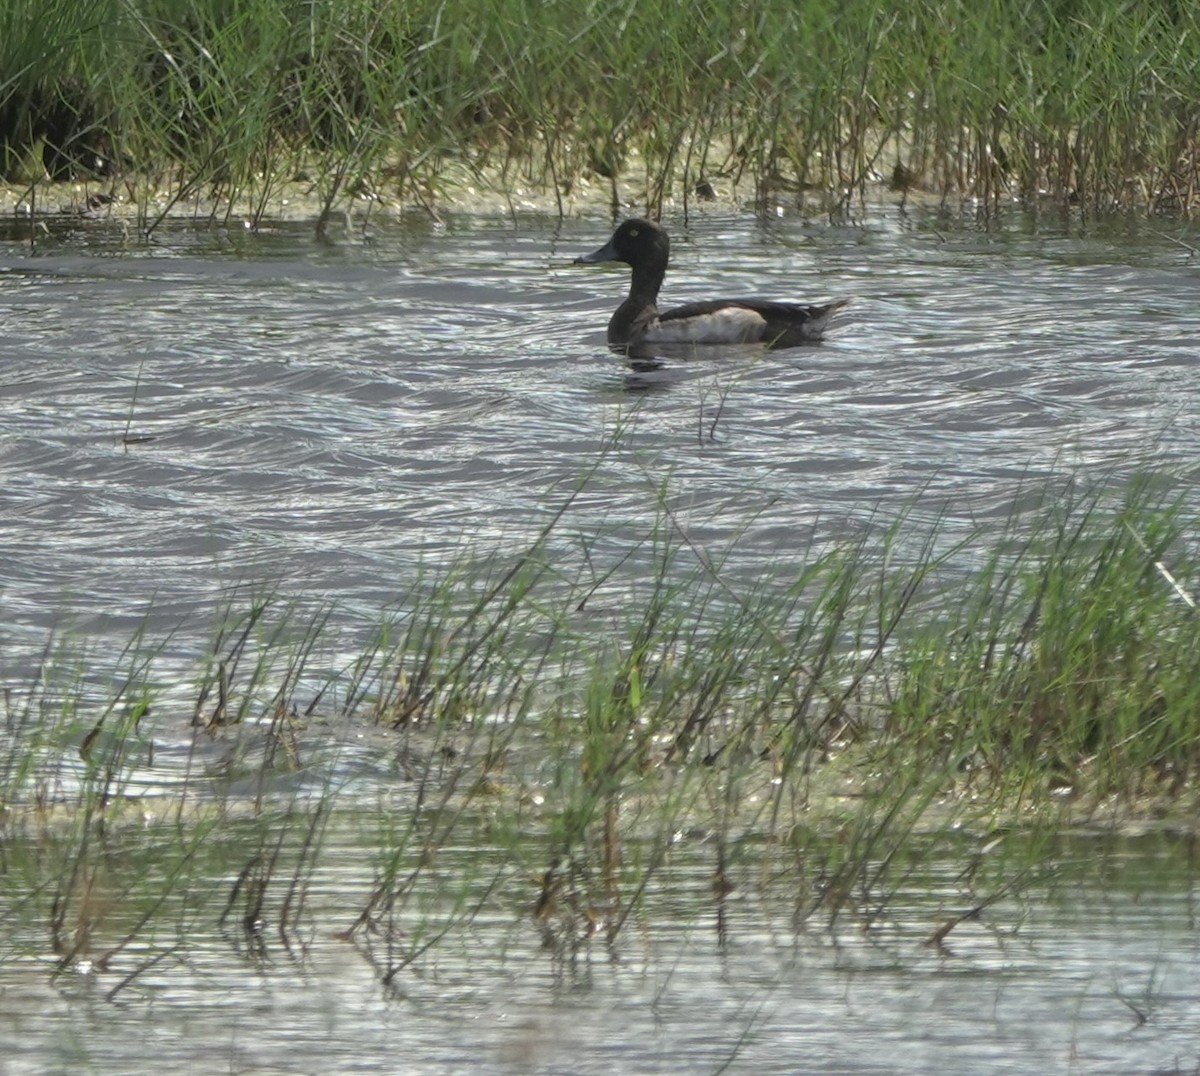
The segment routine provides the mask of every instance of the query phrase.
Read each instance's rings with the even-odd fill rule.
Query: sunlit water
[[[618,551],[641,540],[659,515],[661,489],[697,548],[727,551],[730,572],[783,571],[815,543],[908,516],[951,537],[1003,522],[1032,488],[1069,475],[1112,484],[1148,469],[1185,489],[1194,478],[1200,410],[1200,264],[1153,227],[1023,215],[988,228],[883,207],[852,223],[770,221],[715,211],[673,226],[674,259],[663,300],[754,294],[806,300],[853,296],[823,346],[767,354],[735,349],[636,371],[605,350],[602,329],[627,284],[624,272],[569,265],[608,236],[610,221],[451,217],[443,227],[423,218],[318,242],[304,225],[253,234],[173,228],[151,244],[127,243],[119,229],[93,225],[0,242],[0,655],[8,685],[27,681],[52,630],[94,653],[116,654],[143,625],[185,669],[206,642],[217,611],[234,586],[333,608],[329,631],[354,633],[400,599],[424,565],[527,543],[590,475],[557,528],[565,552],[581,532]],[[1190,874],[1151,884],[996,910],[996,930],[964,926],[947,956],[919,944],[935,913],[899,902],[921,926],[877,944],[805,942],[748,908],[722,947],[708,922],[658,923],[641,956],[556,969],[515,908],[503,960],[455,948],[390,994],[346,945],[321,936],[306,963],[243,961],[228,937],[199,938],[185,965],[159,964],[111,1003],[107,977],[58,977],[9,953],[0,965],[0,1074],[65,1070],[126,1071],[187,1067],[273,1072],[412,1071],[676,1072],[732,1067],[733,1072],[1192,1071],[1200,1061],[1200,1008]],[[347,848],[347,887],[368,875]]]

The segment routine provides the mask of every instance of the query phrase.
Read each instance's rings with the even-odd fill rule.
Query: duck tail
[[[801,342],[815,342],[821,339],[827,326],[834,314],[850,303],[851,298],[843,298],[827,304],[806,306],[801,309],[808,315],[798,326],[798,335]]]

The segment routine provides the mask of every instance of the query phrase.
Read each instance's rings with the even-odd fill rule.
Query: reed
[[[505,191],[535,183],[564,205],[582,182],[600,186],[614,200],[654,208],[717,190],[767,203],[844,205],[883,184],[996,206],[1012,198],[1046,198],[1099,210],[1134,206],[1187,212],[1196,198],[1198,133],[1192,103],[1200,89],[1200,16],[1185,4],[1019,3],[808,1],[803,4],[631,3],[626,0],[424,0],[328,3],[206,0],[12,0],[0,17],[0,170],[12,182],[98,174],[141,206],[147,228],[169,210],[268,217],[296,184],[312,192],[322,221],[340,204],[428,200],[463,177]]]

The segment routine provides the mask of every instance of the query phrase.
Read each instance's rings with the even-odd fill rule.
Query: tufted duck
[[[763,343],[772,348],[787,348],[818,341],[833,313],[850,302],[847,298],[824,305],[804,305],[756,299],[737,299],[694,302],[659,313],[656,303],[669,260],[669,238],[664,229],[652,221],[636,218],[623,221],[607,244],[595,252],[575,259],[575,264],[622,262],[632,267],[631,292],[609,320],[607,335],[609,346],[633,351],[657,344],[704,344]]]

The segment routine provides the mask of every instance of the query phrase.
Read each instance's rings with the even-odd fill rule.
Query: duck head
[[[669,257],[669,239],[664,229],[654,222],[639,218],[632,218],[623,222],[614,233],[609,242],[595,252],[576,258],[574,264],[592,264],[610,262],[618,262],[626,264],[637,270],[642,269],[660,273],[665,271]]]

